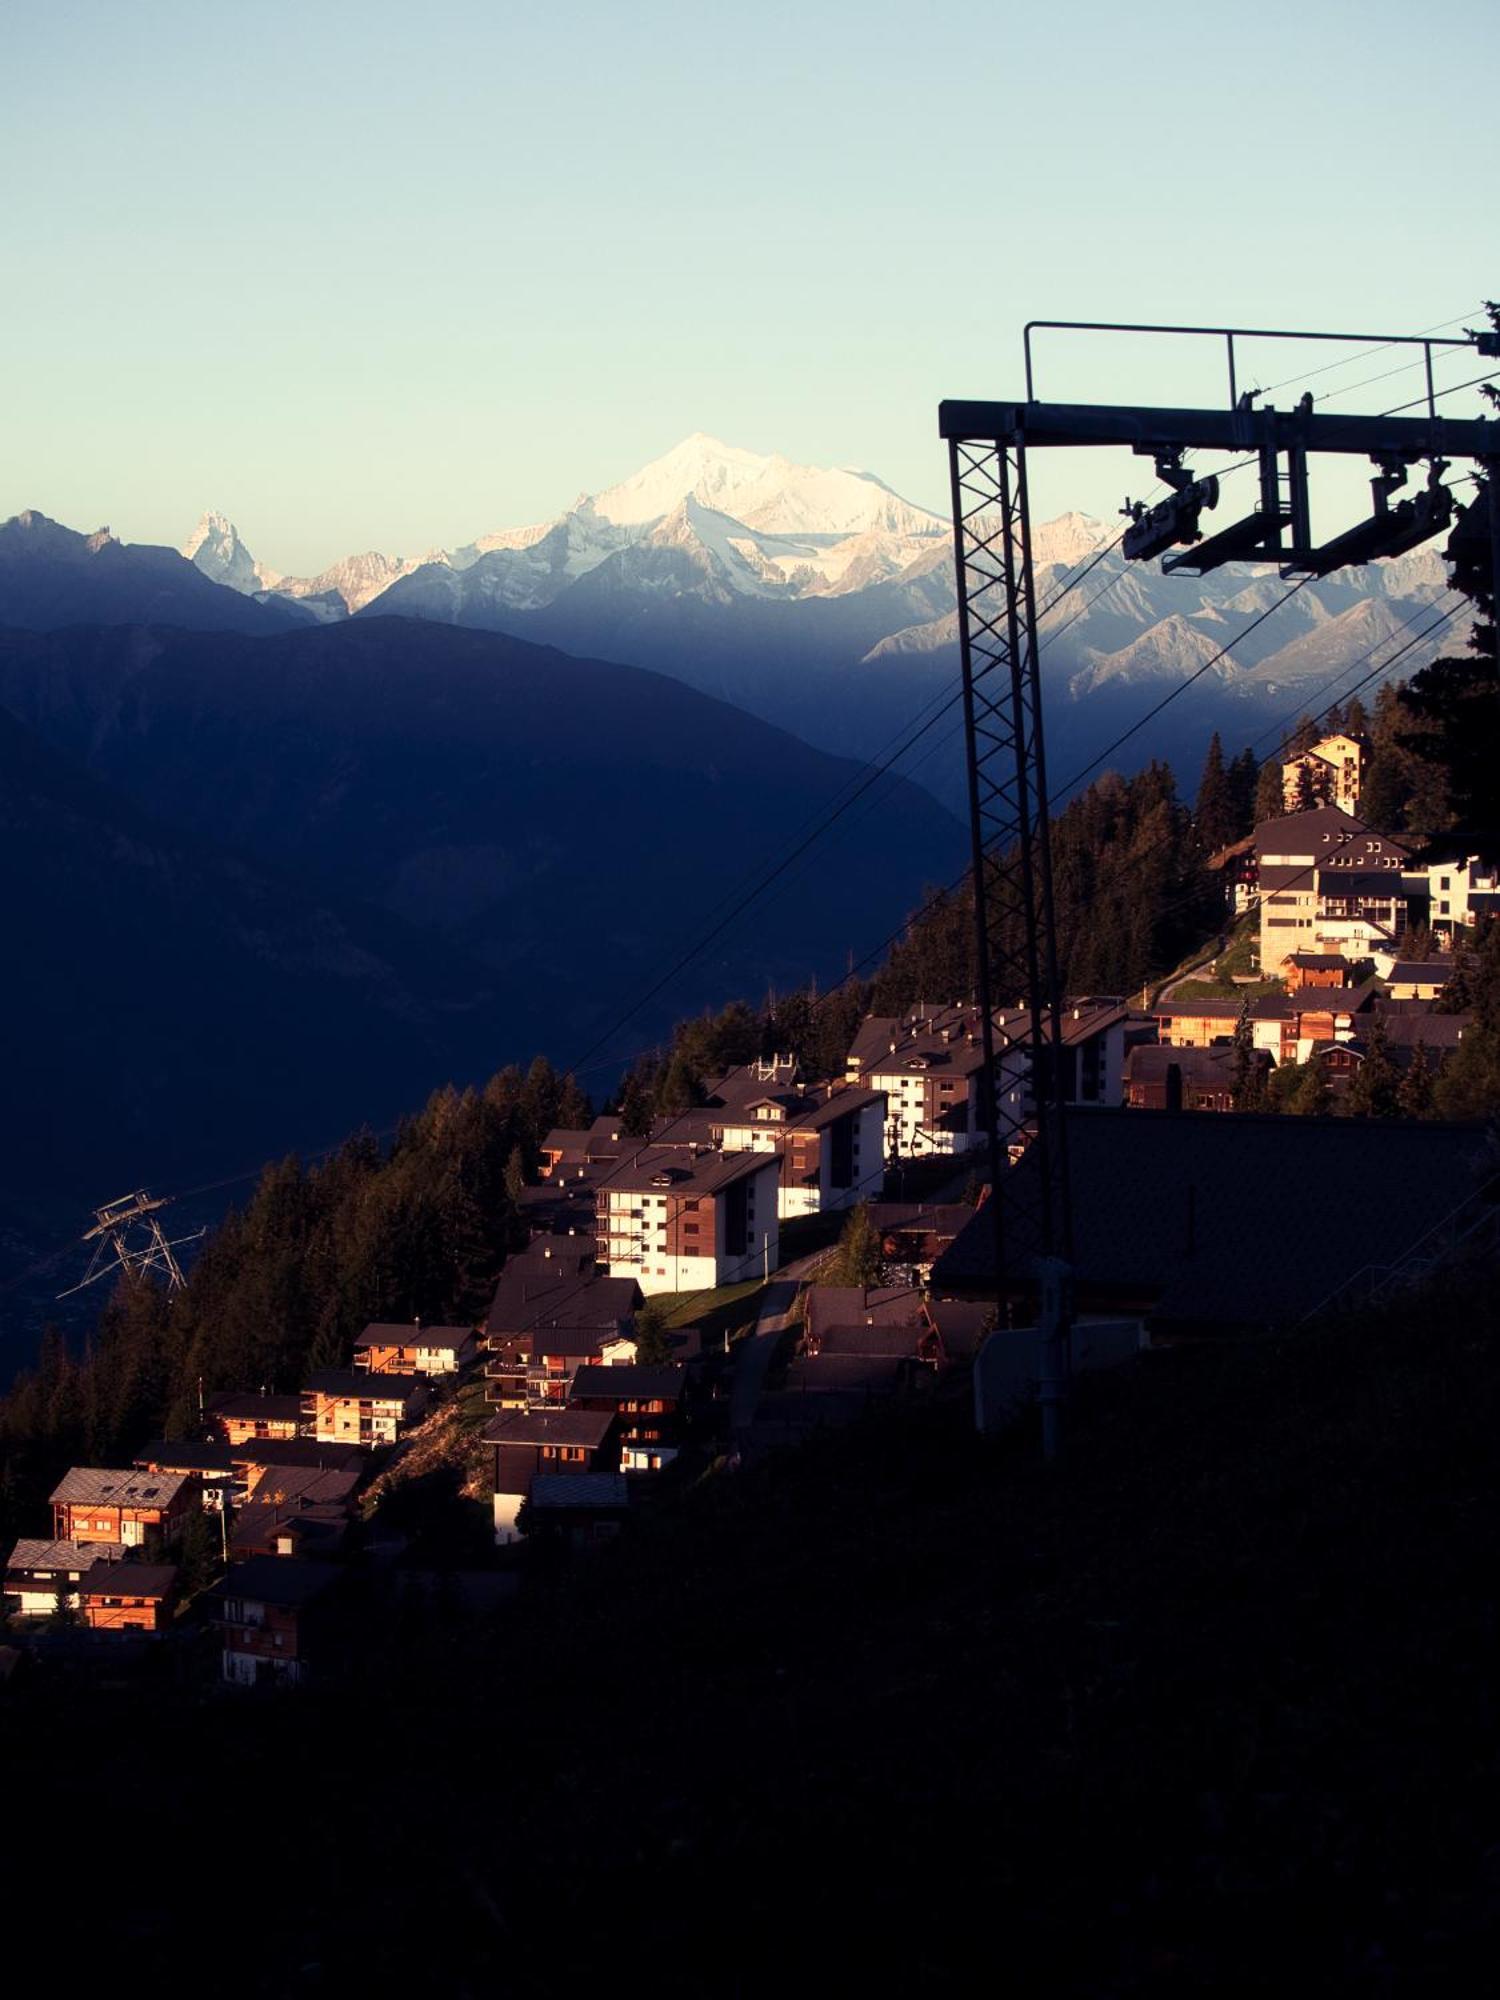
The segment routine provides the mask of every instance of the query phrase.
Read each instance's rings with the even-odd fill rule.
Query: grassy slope
[[[231,1844],[277,1892],[255,1910],[260,1992],[333,1990],[354,1964],[446,1992],[578,1990],[585,1980],[745,1995],[822,1970],[877,1991],[967,1980],[974,1954],[1016,1990],[1095,1995],[1302,1990],[1380,1994],[1439,1990],[1496,1943],[1496,1478],[1500,1312],[1479,1295],[1284,1344],[1165,1353],[1087,1387],[1072,1412],[1067,1464],[1046,1474],[1028,1433],[985,1445],[969,1433],[962,1398],[944,1395],[736,1479],[716,1480],[642,1539],[602,1555],[491,1635],[463,1629],[385,1647],[352,1691],[271,1708],[13,1699],[0,1742],[40,1867],[46,1814],[85,1778],[128,1811],[137,1845],[221,1804],[248,1777]],[[221,1935],[218,1850],[191,1847],[185,1894],[141,1909],[133,1963],[169,1967],[182,1942]],[[276,1828],[295,1824],[300,1865],[279,1866]]]

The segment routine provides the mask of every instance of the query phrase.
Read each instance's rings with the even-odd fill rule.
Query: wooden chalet
[[[593,1242],[564,1238],[540,1238],[509,1260],[499,1280],[486,1324],[485,1399],[506,1409],[523,1410],[543,1405],[565,1406],[572,1377],[580,1366],[616,1354],[634,1356],[634,1314],[642,1299],[634,1279],[600,1276]]]
[[[476,1350],[475,1330],[468,1326],[424,1326],[419,1319],[409,1324],[371,1323],[353,1343],[353,1368],[374,1373],[436,1377],[458,1374]]]
[[[82,1578],[102,1560],[112,1559],[106,1550],[65,1540],[21,1539],[14,1544],[7,1561],[4,1579],[4,1593],[25,1617],[51,1617],[61,1606],[75,1610],[79,1608],[79,1586]]]
[[[132,1547],[142,1546],[150,1533],[168,1543],[177,1537],[185,1520],[200,1504],[197,1478],[187,1474],[142,1472],[136,1469],[76,1468],[69,1471],[52,1494],[55,1539],[83,1544],[100,1543]]]
[[[507,1545],[519,1537],[518,1519],[536,1473],[578,1473],[615,1470],[615,1438],[618,1419],[613,1411],[549,1408],[506,1413],[493,1419],[483,1432],[483,1440],[495,1449],[493,1516],[496,1544]]]
[[[686,1369],[673,1364],[651,1366],[637,1364],[621,1366],[584,1365],[574,1375],[569,1396],[569,1408],[615,1415],[622,1474],[647,1474],[666,1470],[676,1461],[686,1429]]]
[[[217,1613],[222,1642],[222,1673],[225,1681],[239,1687],[300,1684],[310,1678],[331,1642],[338,1590],[348,1573],[335,1565],[314,1561],[286,1561],[270,1555],[230,1565],[220,1591]]]
[[[80,1611],[84,1623],[92,1630],[157,1634],[169,1628],[178,1582],[176,1566],[107,1560],[93,1564],[79,1582]]]
[[[532,1478],[529,1495],[528,1535],[562,1542],[569,1547],[580,1547],[615,1537],[629,1514],[630,1496],[626,1478],[620,1473],[547,1474],[539,1472]]]
[[[302,1395],[303,1420],[312,1437],[320,1442],[353,1443],[369,1448],[395,1443],[406,1427],[420,1415],[429,1395],[426,1379],[415,1375],[374,1374],[356,1371],[321,1371],[311,1375]]]
[[[225,1393],[210,1397],[205,1409],[205,1418],[223,1439],[233,1446],[253,1439],[290,1439],[303,1435],[302,1398],[298,1395],[280,1395]]]

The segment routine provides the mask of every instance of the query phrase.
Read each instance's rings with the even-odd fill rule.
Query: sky
[[[367,547],[407,555],[551,515],[700,431],[801,462],[867,467],[914,500],[941,506],[947,475],[935,414],[941,397],[1019,395],[1023,322],[1064,317],[1411,332],[1468,316],[1500,286],[1487,190],[1496,184],[1500,127],[1465,106],[1454,80],[1496,73],[1500,8],[1453,0],[1438,24],[1409,4],[1265,4],[1246,11],[1154,5],[760,4],[382,4],[76,0],[8,12],[0,45],[2,516],[31,505],[75,527],[177,544],[209,506],[230,514],[258,559],[300,575]],[[1043,394],[1093,400],[1222,401],[1217,358],[1209,347],[1071,341],[1041,350]],[[1108,511],[1151,482],[1125,459],[1056,454],[1034,469],[1036,511]],[[1340,407],[1386,409],[1421,386],[1411,373],[1351,395]],[[1268,350],[1249,367],[1266,382],[1336,357]],[[1387,354],[1322,384],[1353,383],[1403,359]],[[1441,380],[1477,373],[1459,357]]]

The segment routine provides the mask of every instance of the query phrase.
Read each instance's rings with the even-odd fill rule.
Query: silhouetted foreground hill
[[[289,600],[262,603],[216,584],[175,549],[157,545],[121,543],[105,528],[89,536],[70,529],[31,509],[0,523],[0,625],[44,630],[81,624],[160,623],[213,631],[269,635],[308,623],[308,614]]]
[[[981,1444],[955,1390],[709,1488],[497,1624],[383,1633],[351,1690],[262,1706],[131,1697],[80,1702],[16,1688],[0,1707],[11,1828],[24,1852],[16,1906],[52,1871],[83,1787],[127,1816],[133,1852],[172,1854],[180,1874],[170,1899],[129,1895],[127,1870],[91,1890],[91,1913],[142,1976],[231,1945],[242,1992],[335,1993],[356,1976],[452,1995],[631,1989],[707,1993],[972,1990],[979,1984],[1073,1995],[1460,1992],[1496,1948],[1496,1421],[1500,1414],[1500,1309],[1479,1283],[1379,1320],[1268,1344],[1165,1351],[1078,1394],[1063,1465],[1044,1471],[1030,1431]],[[223,1888],[244,1873],[276,1885],[249,1908]],[[232,1842],[199,1837],[232,1802]]]

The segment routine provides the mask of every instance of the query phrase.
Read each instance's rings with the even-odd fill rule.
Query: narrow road
[[[1200,974],[1206,968],[1210,968],[1226,948],[1226,938],[1219,937],[1201,954],[1186,967],[1173,975],[1156,990],[1151,1003],[1153,1008],[1162,1002],[1171,999],[1181,985]]]
[[[792,1323],[791,1313],[802,1281],[833,1254],[830,1249],[824,1249],[797,1260],[781,1269],[768,1285],[757,1318],[755,1332],[740,1342],[735,1362],[730,1400],[730,1435],[739,1436],[753,1421],[777,1345]]]

